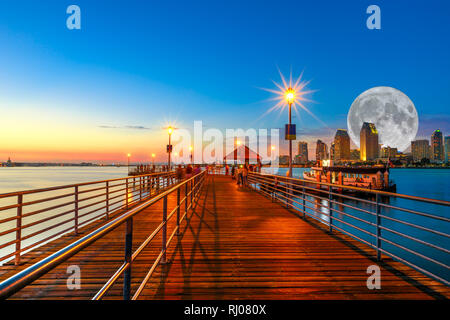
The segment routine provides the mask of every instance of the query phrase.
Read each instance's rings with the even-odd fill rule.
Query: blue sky
[[[317,102],[306,104],[328,127],[303,112],[295,121],[305,137],[333,136],[335,128],[346,127],[346,116],[352,102],[360,93],[374,86],[392,86],[406,93],[414,103],[419,114],[419,136],[429,137],[435,128],[440,127],[447,136],[450,129],[449,120],[450,93],[449,82],[450,67],[449,50],[450,26],[448,22],[449,1],[365,1],[361,0],[339,1],[107,1],[1,1],[0,5],[0,108],[14,112],[26,112],[31,109],[67,123],[68,128],[109,126],[114,127],[135,126],[149,128],[148,133],[161,128],[165,122],[174,122],[184,127],[191,127],[194,120],[203,120],[205,126],[220,128],[264,128],[283,127],[287,114],[260,117],[272,104],[265,100],[272,95],[258,88],[274,88],[272,80],[279,81],[277,65],[285,75],[292,69],[295,76],[304,71],[304,78],[311,81],[309,88],[319,90],[310,97]],[[82,30],[67,30],[65,10],[71,3],[81,7]],[[365,9],[373,3],[381,8],[381,30],[367,30]],[[126,135],[134,135],[129,128]]]

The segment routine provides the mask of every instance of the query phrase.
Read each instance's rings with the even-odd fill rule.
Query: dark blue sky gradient
[[[273,115],[257,120],[272,104],[265,100],[272,96],[259,87],[274,88],[271,80],[279,81],[277,66],[287,75],[292,67],[295,76],[304,70],[304,78],[313,80],[308,88],[319,90],[311,96],[318,103],[306,105],[333,131],[339,127],[346,128],[346,115],[353,100],[362,92],[374,86],[392,86],[408,94],[419,112],[419,134],[429,136],[435,124],[449,127],[450,88],[449,83],[450,66],[449,51],[450,42],[449,1],[362,1],[157,1],[18,1],[0,1],[0,100],[8,104],[27,98],[41,101],[50,109],[66,108],[63,101],[69,101],[75,119],[97,125],[139,125],[156,128],[163,119],[192,126],[192,120],[203,120],[206,126],[222,128],[247,127],[282,127],[288,115]],[[82,31],[70,31],[65,28],[66,9],[69,4],[78,4],[82,11]],[[295,120],[305,133],[320,136],[329,133],[322,125],[304,112],[300,112],[301,118]],[[382,30],[367,30],[365,9],[371,4],[379,4],[382,16]]]

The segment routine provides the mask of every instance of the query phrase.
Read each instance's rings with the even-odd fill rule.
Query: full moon
[[[375,124],[379,137],[379,143],[386,147],[398,148],[399,151],[403,151],[410,146],[411,141],[415,139],[418,129],[418,115],[415,107],[412,101],[403,93],[395,88],[387,87],[374,87],[362,93],[355,99],[350,108],[347,119],[348,132],[353,142],[359,147],[360,145],[360,132],[363,122],[369,122]]]

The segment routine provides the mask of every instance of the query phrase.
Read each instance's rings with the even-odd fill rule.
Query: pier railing
[[[249,172],[248,182],[251,187],[275,201],[279,201],[288,207],[300,212],[300,216],[305,219],[309,217],[327,225],[330,233],[335,229],[361,242],[374,249],[377,260],[381,259],[384,254],[404,263],[429,276],[449,286],[450,265],[450,202],[400,194],[320,182],[313,182],[306,180],[267,174]],[[434,214],[435,210],[444,214]]]
[[[24,191],[0,194],[0,264],[13,259],[16,265],[20,263],[21,257],[24,253],[65,234],[72,232],[78,233],[79,229],[94,221],[103,218],[108,219],[121,210],[126,209],[167,188],[175,182],[175,172],[161,172],[158,173],[122,178],[76,184]]]
[[[124,255],[124,262],[98,292],[92,300],[100,300],[106,295],[108,291],[119,279],[123,279],[123,296],[124,300],[137,299],[148,282],[157,266],[166,262],[167,249],[175,236],[181,235],[180,230],[181,223],[187,218],[187,214],[197,201],[199,195],[207,173],[203,171],[195,176],[185,180],[128,210],[90,233],[53,254],[0,283],[0,299],[6,299],[46,273],[89,246],[115,229],[122,225],[126,224]],[[133,218],[147,208],[153,205],[159,201],[163,201],[162,222],[147,237],[133,253]],[[131,287],[131,277],[133,262],[150,244],[160,232],[162,236],[162,244],[160,252],[137,289],[132,296]],[[176,205],[169,213],[168,204],[168,196],[176,192]],[[169,221],[174,215],[177,223],[168,237],[167,228]]]

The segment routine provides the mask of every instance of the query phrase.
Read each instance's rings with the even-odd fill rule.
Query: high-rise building
[[[330,160],[335,160],[335,144],[333,141],[330,146],[330,151],[329,156]]]
[[[347,132],[347,130],[343,129],[338,129],[335,136],[334,141],[334,157],[336,161],[345,160],[350,160],[350,138]]]
[[[442,132],[438,129],[433,132],[433,133],[431,137],[431,159],[436,162],[443,161],[444,161],[444,152],[443,137]]]
[[[351,160],[360,160],[360,150],[358,149],[351,149],[350,152],[350,156]]]
[[[411,142],[411,149],[412,157],[414,162],[418,162],[422,160],[423,159],[430,159],[430,148],[429,141],[427,140],[416,140]]]
[[[381,150],[381,158],[387,158],[392,159],[396,158],[396,157],[398,153],[398,149],[396,148],[392,148],[388,146],[387,147],[383,147]]]
[[[317,140],[316,147],[316,160],[321,160],[328,159],[329,155],[328,157],[327,145],[323,142],[321,140]]]
[[[304,163],[308,162],[308,146],[307,142],[303,141],[299,141],[298,144],[298,162],[300,163]]]
[[[379,155],[378,146],[379,146],[378,141],[378,133],[376,128],[373,123],[364,122],[361,129],[360,134],[360,159],[364,161],[377,159]]]
[[[448,163],[450,162],[450,136],[446,136],[444,139],[445,153],[445,162]]]

